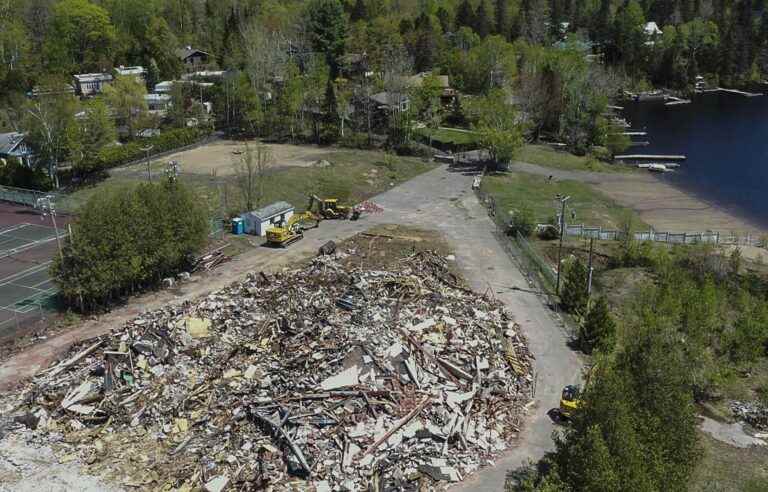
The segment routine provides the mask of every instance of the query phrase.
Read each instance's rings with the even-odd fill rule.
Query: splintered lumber
[[[429,394],[410,412],[394,426],[375,442],[367,448],[361,456],[361,457],[365,456],[374,451],[383,443],[387,441],[393,434],[416,417],[425,408],[432,398]]]
[[[58,374],[64,370],[68,367],[74,364],[94,351],[103,344],[103,340],[100,340],[95,343],[89,347],[85,349],[71,358],[51,368],[44,370],[40,374],[48,373],[48,376],[54,376]]]

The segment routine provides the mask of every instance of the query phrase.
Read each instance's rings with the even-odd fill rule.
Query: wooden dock
[[[651,155],[631,154],[628,155],[619,155],[615,156],[615,159],[620,160],[635,160],[670,161],[680,161],[688,159],[685,155]]]
[[[735,89],[730,89],[718,87],[713,89],[703,89],[695,91],[701,93],[706,93],[723,92],[732,94],[739,95],[746,97],[757,97],[765,95],[761,93],[753,93],[739,90]]]
[[[631,141],[629,144],[630,147],[641,146],[649,146],[651,142],[647,141]]]
[[[619,134],[632,137],[635,136],[648,136],[647,132],[641,131],[626,131]]]
[[[671,98],[673,100],[669,100],[671,101],[665,103],[665,106],[673,106],[689,104],[693,101],[687,99]]]

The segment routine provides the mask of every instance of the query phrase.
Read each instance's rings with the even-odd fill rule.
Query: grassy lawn
[[[556,215],[556,194],[572,196],[566,206],[567,222],[607,228],[617,228],[627,213],[634,215],[634,225],[639,228],[647,227],[632,210],[617,204],[609,198],[584,183],[565,180],[548,181],[546,177],[522,173],[508,173],[504,174],[486,176],[482,183],[483,190],[495,198],[497,213],[504,213],[527,206],[533,211],[536,221],[540,223],[547,223]],[[575,211],[575,219],[571,216]]]
[[[735,491],[755,492],[768,490],[768,451],[765,447],[737,448],[716,440],[708,435],[700,432],[700,440],[704,453],[703,458],[694,471],[689,490],[696,491],[716,492]]]
[[[314,193],[323,198],[335,197],[347,203],[358,203],[431,169],[434,165],[413,157],[403,157],[377,152],[340,149],[324,156],[331,165],[326,167],[286,167],[270,170],[264,180],[261,206],[280,200],[290,202],[300,211],[306,207],[309,193]],[[232,215],[245,210],[244,200],[237,183],[237,176],[208,176],[201,174],[182,174],[179,179],[183,182],[198,189],[201,196],[207,199],[212,209],[217,211],[223,208],[226,214]],[[59,200],[61,210],[74,211],[92,196],[114,188],[138,182],[147,176],[136,172],[124,172],[119,169],[113,171],[109,178],[94,185],[83,187]],[[160,162],[153,165],[153,179],[164,179],[164,163]]]
[[[575,170],[601,172],[632,172],[636,169],[627,166],[607,164],[596,159],[585,156],[577,156],[568,152],[558,151],[546,146],[540,145],[526,145],[519,150],[514,160],[538,165],[546,167],[568,170]]]
[[[432,136],[432,140],[441,144],[448,145],[469,145],[475,143],[477,139],[476,134],[470,131],[445,128],[432,129],[422,128],[416,131],[426,137]]]

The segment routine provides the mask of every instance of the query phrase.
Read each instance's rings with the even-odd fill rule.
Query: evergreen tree
[[[589,311],[583,324],[580,328],[579,336],[579,340],[581,348],[585,353],[589,354],[596,349],[606,353],[613,349],[615,341],[616,328],[615,323],[610,314],[607,302],[602,296],[594,304]]]
[[[337,141],[339,136],[339,117],[338,106],[335,88],[332,78],[328,78],[326,86],[323,104],[324,130],[323,139],[326,143],[329,143]]]
[[[368,19],[368,14],[366,5],[364,0],[356,0],[356,1],[350,15],[351,22],[364,21]]]
[[[337,78],[339,71],[339,59],[344,53],[347,30],[345,14],[340,0],[312,0],[308,5],[306,10],[307,24],[310,40],[315,50],[324,54],[330,70],[331,78]]]
[[[451,18],[449,12],[441,5],[437,10],[435,14],[437,18],[443,32],[447,33],[452,31],[451,27],[452,23],[451,22]]]
[[[484,38],[490,33],[491,27],[490,19],[486,10],[485,2],[486,1],[482,0],[477,10],[475,15],[473,28],[478,35],[482,38]]]
[[[461,27],[466,27],[473,28],[475,25],[475,12],[469,0],[463,0],[459,5],[456,12],[455,24],[457,32]]]
[[[561,304],[566,311],[575,314],[585,314],[588,299],[587,288],[588,277],[585,265],[577,258],[567,269],[565,276],[565,280],[561,288]]]
[[[509,12],[508,7],[508,0],[495,0],[495,33],[502,36],[506,39],[510,38]]]

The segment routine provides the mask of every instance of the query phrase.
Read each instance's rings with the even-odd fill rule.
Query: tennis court
[[[50,307],[57,291],[49,276],[48,271],[54,254],[58,254],[55,229],[46,225],[26,222],[0,228],[0,336],[7,334],[11,326],[18,328],[19,323],[28,319],[28,315],[37,311],[42,315],[42,311]]]

